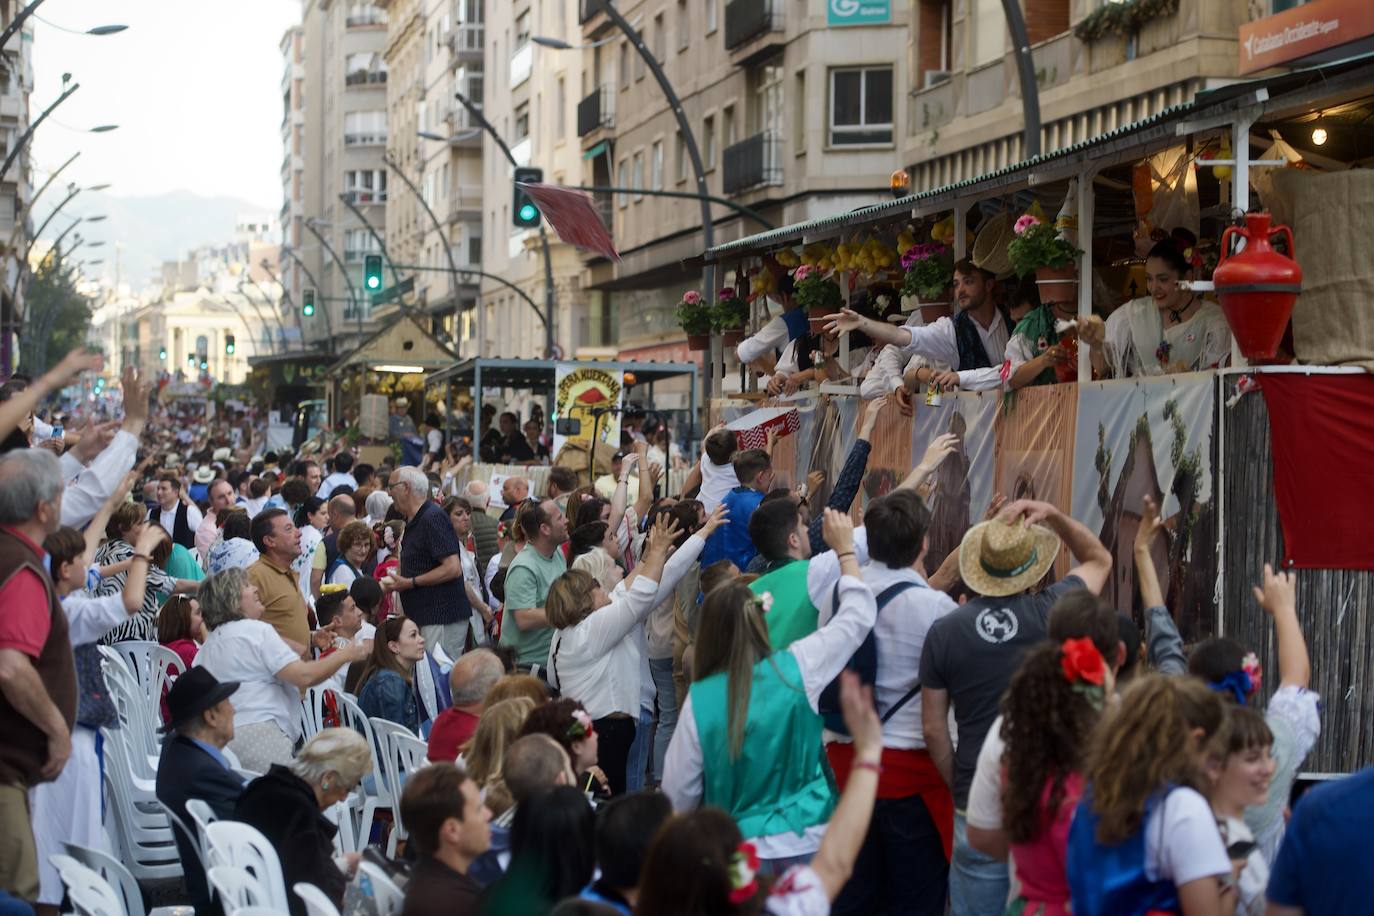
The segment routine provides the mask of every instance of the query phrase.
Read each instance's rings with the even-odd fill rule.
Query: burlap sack
[[[1374,260],[1369,257],[1370,240],[1374,238],[1374,171],[1358,169],[1328,173],[1282,168],[1274,177],[1274,190],[1270,210],[1293,230],[1297,261],[1303,270],[1303,291],[1297,300],[1292,317],[1294,344],[1299,363],[1320,365],[1355,365],[1374,373]]]

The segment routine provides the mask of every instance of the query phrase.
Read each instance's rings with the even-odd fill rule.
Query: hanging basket
[[[735,347],[742,341],[745,335],[743,329],[739,328],[727,329],[722,332],[723,342],[726,347]]]
[[[687,339],[689,351],[696,352],[702,352],[709,350],[710,340],[710,334],[688,334]]]
[[[1060,268],[1040,267],[1035,270],[1036,282],[1042,304],[1057,302],[1059,303],[1076,304],[1078,300],[1078,284],[1076,267],[1068,266]]]

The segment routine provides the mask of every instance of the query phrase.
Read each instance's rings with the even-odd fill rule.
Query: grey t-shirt
[[[1049,609],[1068,591],[1086,586],[1078,576],[1070,576],[1035,595],[1024,593],[1004,598],[979,597],[933,623],[926,638],[919,667],[922,687],[947,690],[957,726],[957,743],[954,756],[954,801],[957,809],[965,809],[978,758],[986,734],[999,713],[1000,700],[1025,653],[1047,637]]]

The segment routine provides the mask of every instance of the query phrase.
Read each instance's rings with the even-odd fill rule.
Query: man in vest
[[[173,542],[191,551],[195,548],[196,532],[203,520],[202,512],[190,499],[179,477],[169,471],[159,478],[155,491],[157,504],[149,513],[149,521],[157,522],[171,534]]]
[[[67,620],[46,567],[41,542],[60,527],[63,478],[57,457],[43,449],[17,449],[0,458],[0,604],[6,611],[0,618],[0,732],[5,738],[0,744],[0,889],[22,900],[36,901],[39,889],[38,864],[29,812],[28,789],[41,782],[57,779],[72,751],[71,732],[77,710],[78,688]]]
[[[944,390],[982,390],[1003,387],[1002,370],[1007,344],[1013,329],[1013,322],[998,305],[994,296],[995,277],[965,258],[954,265],[954,296],[959,310],[953,318],[945,317],[925,326],[894,326],[847,309],[831,316],[825,330],[833,334],[860,331],[868,336],[878,345],[890,344],[901,348],[906,357],[917,355],[956,368],[937,372],[931,382]]]

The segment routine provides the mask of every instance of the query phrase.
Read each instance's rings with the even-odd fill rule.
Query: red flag
[[[564,242],[601,254],[618,262],[621,258],[615,248],[609,232],[589,195],[584,192],[549,184],[517,182],[517,186],[528,193]]]
[[[1374,451],[1374,379],[1367,375],[1256,373],[1269,413],[1275,492],[1284,544],[1284,567],[1374,570],[1374,543],[1365,534],[1374,515],[1374,469],[1369,460]]]

